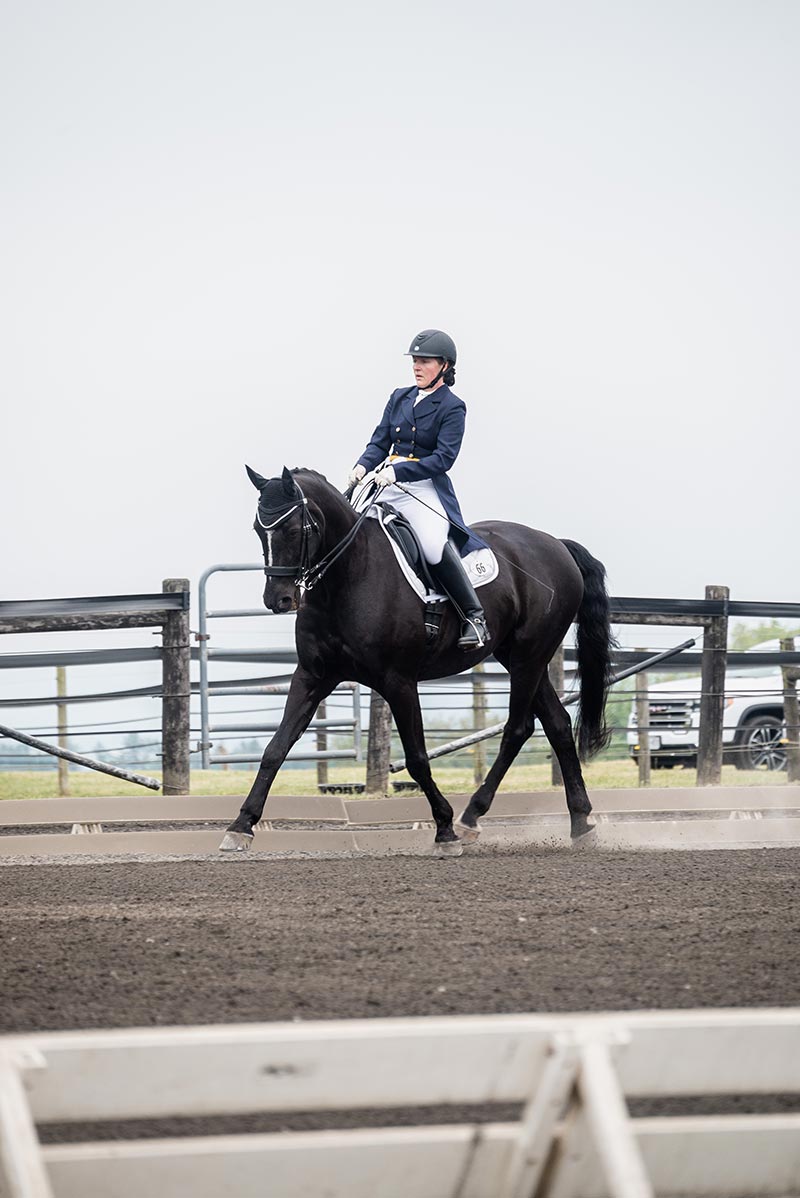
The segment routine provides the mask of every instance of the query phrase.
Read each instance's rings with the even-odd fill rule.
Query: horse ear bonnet
[[[246,465],[245,468],[249,478],[253,484],[257,489],[261,490],[268,480],[266,479],[248,465]]]
[[[274,520],[295,505],[301,498],[292,475],[285,466],[281,477],[267,480],[261,490],[258,508],[259,514],[263,517],[270,517]]]

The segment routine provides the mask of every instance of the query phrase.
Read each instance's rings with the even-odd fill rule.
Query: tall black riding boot
[[[464,617],[461,636],[458,643],[460,648],[467,650],[483,647],[491,638],[487,625],[484,611],[462,564],[461,558],[452,543],[448,541],[445,546],[441,562],[430,567],[436,582],[440,585]]]

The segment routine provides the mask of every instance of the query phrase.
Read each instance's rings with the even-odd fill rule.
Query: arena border
[[[217,857],[220,835],[242,801],[236,795],[165,798],[113,798],[5,800],[0,805],[0,863],[43,859],[166,858]],[[598,790],[592,793],[597,827],[587,842],[599,849],[675,850],[800,847],[800,785],[761,787],[656,788],[644,790]],[[249,857],[425,855],[432,851],[430,810],[423,796],[404,796],[393,798],[349,799],[333,796],[280,796],[269,801],[269,819],[259,824]],[[568,817],[559,792],[499,794],[484,820],[482,840],[470,852],[524,847],[557,849],[570,847]],[[465,796],[452,796],[455,809],[468,800]]]

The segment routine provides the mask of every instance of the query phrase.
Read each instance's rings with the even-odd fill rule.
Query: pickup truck
[[[737,666],[726,672],[723,738],[723,760],[742,769],[783,770],[786,766],[784,739],[783,684],[780,668]],[[696,765],[698,743],[701,684],[699,677],[650,682],[650,737],[651,767],[656,768],[671,768],[677,764]],[[628,722],[627,741],[630,755],[638,761],[640,742],[634,703]],[[753,647],[760,651],[777,650],[779,646],[776,640]]]

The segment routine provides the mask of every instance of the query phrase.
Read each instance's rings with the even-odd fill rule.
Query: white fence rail
[[[0,1193],[9,1198],[90,1198],[95,1195],[218,1198],[223,1194],[283,1198],[532,1198],[647,1198],[651,1195],[790,1195],[800,1193],[800,1114],[629,1118],[626,1098],[800,1093],[800,1008],[556,1016],[501,1016],[224,1026],[53,1034],[0,1038]],[[420,1107],[418,1126],[71,1143],[39,1146],[36,1124],[266,1112],[333,1111]],[[426,1107],[519,1103],[523,1114],[514,1122],[432,1124]]]

